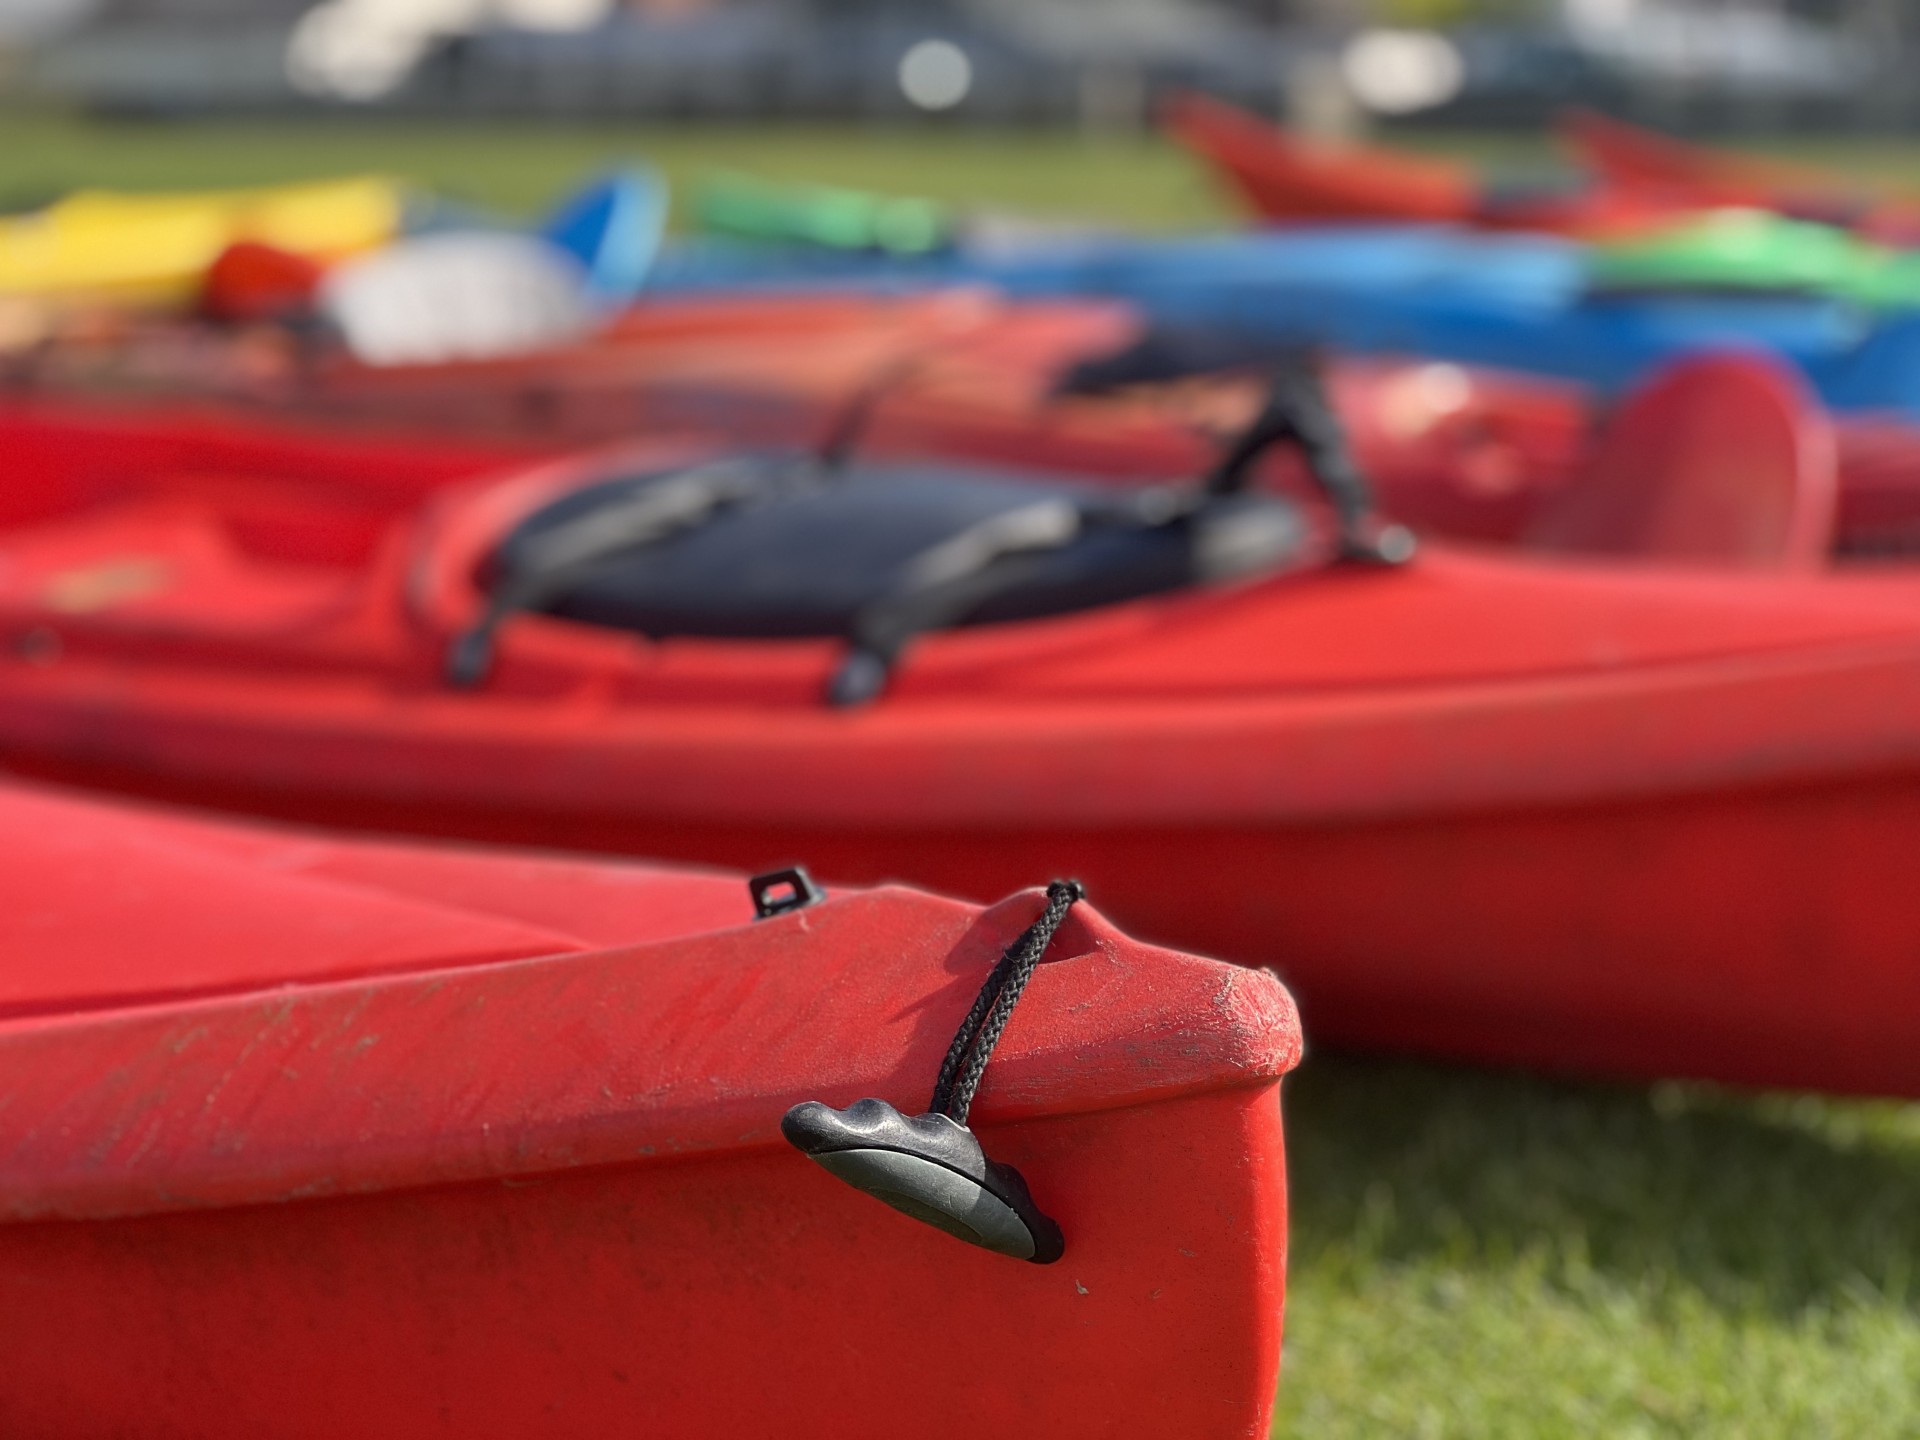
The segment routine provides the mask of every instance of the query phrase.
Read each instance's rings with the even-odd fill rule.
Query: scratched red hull
[[[995,1158],[1018,1165],[1068,1237],[1064,1260],[1038,1267],[968,1247],[844,1187],[781,1141],[778,1118],[796,1100],[883,1095],[917,1110],[949,1036],[998,952],[1040,909],[1031,890],[987,911],[905,890],[852,893],[756,924],[742,882],[726,876],[266,832],[15,789],[0,789],[9,968],[0,981],[0,1427],[9,1435],[523,1437],[591,1434],[894,1436],[903,1413],[926,1435],[1266,1435],[1279,1357],[1286,1215],[1277,1083],[1300,1049],[1290,1000],[1273,979],[1133,943],[1084,907],[1069,916],[996,1052],[974,1114]]]

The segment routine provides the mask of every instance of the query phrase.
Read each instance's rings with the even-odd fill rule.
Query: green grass
[[[644,157],[660,167],[680,191],[713,169],[930,196],[960,205],[984,205],[1153,228],[1197,228],[1231,221],[1235,206],[1205,172],[1176,149],[1152,136],[1093,138],[1068,133],[794,126],[776,127],[259,121],[237,124],[96,121],[44,113],[0,111],[0,208],[30,207],[78,184],[139,188],[245,184],[373,170],[410,176],[445,193],[514,214],[533,214],[583,177],[609,165]],[[1920,176],[1920,142],[1787,142],[1772,149],[1870,180],[1892,183]],[[1395,136],[1390,143],[1471,159],[1507,173],[1538,174],[1556,167],[1556,153],[1543,138],[1449,134]]]
[[[1320,1055],[1287,1084],[1294,1223],[1286,1369],[1277,1434],[1318,1437],[1893,1436],[1920,1432],[1920,1106],[1733,1095],[1697,1085],[1622,1089]]]
[[[226,125],[91,122],[59,116],[0,113],[0,207],[36,205],[77,184],[148,188],[249,184],[371,170],[409,176],[449,195],[516,214],[533,214],[578,181],[607,166],[644,158],[659,167],[680,193],[713,169],[730,169],[777,180],[808,181],[928,196],[962,205],[991,204],[1040,214],[1159,228],[1216,224],[1230,219],[1231,209],[1203,172],[1171,147],[1146,137],[1097,140],[1061,133],[1019,134],[938,129],[769,128],[273,122]]]
[[[1287,1367],[1278,1433],[1303,1437],[1876,1436],[1920,1433],[1920,1293],[1911,1272],[1920,1251],[1920,1108],[1727,1095],[1699,1087],[1608,1088],[1318,1055],[1288,1085],[1295,1224]],[[117,125],[0,115],[0,203],[31,204],[77,183],[139,187],[249,183],[373,168],[410,175],[452,194],[514,213],[531,213],[595,168],[648,156],[682,185],[715,166],[1162,228],[1221,224],[1232,210],[1198,167],[1154,140],[910,131],[323,125]],[[1794,146],[1794,153],[1881,180],[1920,174],[1920,146]],[[1542,142],[1430,136],[1410,143],[1535,171],[1552,157]]]

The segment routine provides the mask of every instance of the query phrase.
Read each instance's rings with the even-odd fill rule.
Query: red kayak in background
[[[819,896],[800,873],[747,883],[717,874],[256,829],[0,786],[5,968],[0,977],[0,1427],[8,1434],[563,1437],[590,1434],[859,1436],[937,1435],[1267,1434],[1279,1360],[1286,1217],[1278,1080],[1300,1055],[1292,1002],[1272,977],[1137,944],[1065,892],[1023,892],[988,910],[897,888]],[[963,1120],[933,1111],[884,1132],[880,1096],[919,1111],[955,1031],[1004,951],[1043,946]],[[922,1171],[941,1179],[917,1214],[963,1199],[947,1235],[874,1202],[908,1210]],[[1051,1248],[1005,1248],[1004,1212],[1022,1215]],[[842,1113],[867,1123],[850,1146],[823,1142]]]
[[[792,389],[811,404],[843,405],[882,381],[916,384],[983,375],[1036,395],[1076,359],[1124,345],[1140,326],[1129,306],[1098,300],[1011,304],[984,290],[961,289],[914,296],[816,296],[659,300],[626,312],[589,337],[508,357],[376,366],[355,360],[343,347],[278,326],[231,328],[136,320],[71,330],[9,357],[4,376],[14,394],[156,403],[219,402],[354,430],[397,431],[555,450],[641,436],[668,425],[788,425]]]
[[[348,477],[342,491],[405,474],[415,490],[498,466],[666,432],[722,434],[739,444],[806,443],[858,412],[862,448],[878,454],[944,456],[1140,481],[1192,474],[1259,402],[1258,375],[1206,375],[1092,395],[1062,393],[1061,381],[1082,361],[1123,351],[1142,340],[1143,322],[1125,306],[1077,302],[1011,304],[963,291],[934,297],[657,301],[631,313],[596,341],[515,359],[426,366],[367,367],[335,355],[310,364],[271,337],[175,330],[49,345],[17,369],[8,421],[19,465],[133,464],[310,481],[328,473]],[[1387,513],[1433,533],[1503,542],[1579,468],[1593,421],[1593,404],[1578,386],[1434,361],[1337,357],[1326,365],[1332,400]]]
[[[1490,187],[1473,167],[1458,162],[1348,142],[1321,141],[1295,135],[1253,113],[1205,96],[1187,95],[1167,106],[1162,124],[1174,139],[1217,169],[1258,217],[1275,224],[1458,224],[1498,230],[1542,231],[1582,239],[1617,238],[1676,223],[1701,209],[1700,201],[1631,187],[1502,193]]]
[[[1253,440],[1305,437],[1331,506],[1243,484],[1260,448],[1247,439],[1202,487],[1126,487],[851,456],[740,452],[694,442],[555,464],[433,496],[274,490],[267,509],[244,486],[127,469],[82,487],[24,468],[0,532],[0,750],[10,765],[90,783],[369,826],[757,864],[803,855],[840,880],[900,877],[987,899],[1043,873],[1076,873],[1136,933],[1283,971],[1323,1040],[1554,1067],[1917,1094],[1920,912],[1900,874],[1920,819],[1920,570],[1835,564],[1833,436],[1790,378],[1756,360],[1683,366],[1612,420],[1602,449],[1634,460],[1537,518],[1531,555],[1426,550],[1404,563],[1351,513],[1324,419],[1276,395]]]
[[[1683,141],[1588,110],[1569,111],[1561,123],[1562,134],[1578,159],[1617,191],[1671,204],[1701,208],[1746,207],[1774,210],[1793,217],[1843,226],[1891,244],[1910,245],[1920,242],[1920,197],[1875,194],[1869,187],[1851,184],[1819,169]]]
[[[1153,343],[1153,333],[1125,306],[1077,302],[1010,304],[973,291],[927,297],[825,297],[660,301],[631,313],[597,341],[519,358],[426,366],[370,367],[336,356],[314,367],[255,352],[256,335],[225,342],[198,330],[48,347],[16,382],[17,401],[4,415],[16,467],[45,467],[48,485],[122,467],[226,477],[270,507],[267,489],[333,490],[341,505],[371,487],[396,504],[500,467],[656,434],[720,435],[737,444],[805,444],[857,415],[861,449],[880,456],[954,458],[1138,482],[1197,473],[1260,401],[1256,369],[1198,363],[1189,374],[1081,393],[1061,387],[1079,365]],[[1520,544],[1572,486],[1607,483],[1592,449],[1607,409],[1574,383],[1434,360],[1333,356],[1323,367],[1339,420],[1384,512],[1426,534],[1477,543]],[[1920,551],[1920,431],[1901,419],[1861,415],[1836,419],[1840,483],[1836,549],[1850,555]],[[1298,484],[1285,455],[1270,467],[1277,484]]]

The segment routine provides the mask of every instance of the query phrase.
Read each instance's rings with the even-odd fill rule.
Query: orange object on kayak
[[[227,246],[209,267],[201,287],[198,309],[205,318],[224,323],[259,323],[305,317],[311,310],[325,272],[321,263],[309,256],[252,241],[243,241]]]
[[[1587,239],[1630,234],[1670,224],[1699,208],[1635,190],[1494,194],[1469,166],[1350,142],[1322,142],[1299,137],[1245,110],[1199,95],[1177,99],[1164,111],[1164,124],[1174,138],[1218,169],[1258,216],[1276,224],[1453,223],[1502,230],[1542,231]]]
[[[719,874],[254,829],[0,786],[0,888],[7,959],[0,986],[0,1338],[7,1356],[0,1422],[9,1435],[102,1434],[535,1437],[591,1434],[881,1436],[1188,1434],[1266,1436],[1278,1367],[1286,1226],[1278,1079],[1300,1056],[1294,1008],[1275,979],[1133,942],[1068,894],[1022,892],[987,910],[898,888],[816,897],[800,874],[747,884]],[[914,1122],[993,1161],[982,1179],[913,1153],[913,1136],[798,1154],[782,1136],[836,1106],[920,1109],[976,991],[1024,935],[1045,945],[963,1118]],[[964,1244],[841,1184],[843,1174],[988,1246],[1008,1212],[1057,1227],[1065,1252],[1048,1265]]]
[[[1401,566],[1336,562],[1324,513],[1220,478],[1203,491],[1125,490],[865,460],[743,455],[707,444],[624,452],[488,481],[421,506],[393,495],[345,518],[335,498],[278,491],[279,516],[245,512],[246,497],[155,470],[77,492],[56,473],[22,466],[0,534],[0,746],[10,764],[88,782],[374,826],[759,864],[804,854],[831,878],[900,877],[987,898],[1041,873],[1075,873],[1138,932],[1283,971],[1325,1040],[1561,1067],[1920,1094],[1911,1030],[1920,1008],[1920,910],[1900,876],[1920,812],[1920,573],[1904,567],[1807,569],[1833,485],[1821,414],[1771,365],[1742,358],[1691,363],[1649,394],[1660,425],[1615,420],[1668,483],[1636,491],[1655,515],[1552,536],[1562,557],[1427,550]],[[1755,527],[1728,494],[1693,407],[1741,435],[1764,512],[1793,523]]]

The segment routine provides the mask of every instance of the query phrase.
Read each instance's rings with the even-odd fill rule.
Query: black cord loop
[[[996,963],[959,1028],[941,1066],[928,1109],[964,1125],[991,1054],[998,1043],[1015,1006],[1073,904],[1085,896],[1080,881],[1053,881],[1046,889],[1046,904],[1040,916],[1012,943]]]

